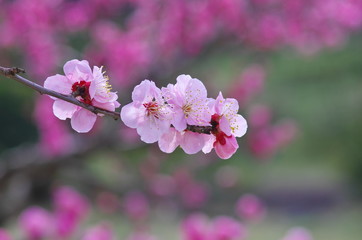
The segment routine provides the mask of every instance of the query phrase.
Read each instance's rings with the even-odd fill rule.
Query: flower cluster
[[[179,145],[187,154],[194,154],[202,150],[204,153],[208,153],[214,148],[219,157],[225,159],[230,158],[236,151],[238,147],[236,137],[241,137],[246,133],[247,125],[246,121],[241,115],[237,114],[239,106],[237,100],[229,98],[225,99],[220,92],[216,99],[208,98],[206,89],[201,81],[188,75],[179,75],[176,80],[176,84],[170,84],[165,88],[159,89],[151,80],[145,80],[140,84],[136,86],[132,94],[132,102],[124,106],[121,111],[121,119],[128,127],[137,129],[142,141],[149,143],[157,142],[161,150],[167,153],[172,153]]]
[[[64,66],[64,70],[65,76],[58,74],[47,78],[44,83],[44,87],[66,95],[71,95],[80,101],[87,104],[107,110],[113,111],[121,105],[117,101],[118,97],[116,93],[110,91],[111,87],[108,82],[108,77],[104,75],[101,68],[94,66],[93,71],[91,69],[88,62],[85,60],[70,60]],[[87,110],[65,101],[52,97],[55,101],[53,105],[53,111],[55,116],[62,120],[69,118],[71,119],[71,125],[74,130],[80,133],[89,132],[95,123],[97,115]]]
[[[159,89],[151,80],[145,80],[136,86],[132,94],[133,102],[124,106],[120,113],[121,120],[129,127],[137,129],[137,133],[141,136],[141,140],[147,143],[158,142],[160,149],[167,153],[171,153],[179,146],[188,154],[194,154],[202,150],[204,153],[208,153],[214,148],[219,157],[225,159],[229,158],[236,152],[238,145],[236,138],[244,135],[248,127],[245,119],[237,113],[239,108],[237,100],[229,98],[225,99],[220,92],[216,99],[208,98],[206,88],[201,81],[188,75],[181,75],[176,78],[177,84],[170,84],[165,88]],[[92,71],[87,60],[70,60],[64,66],[65,76],[58,74],[47,78],[44,83],[44,87],[75,98],[80,102],[112,112],[121,105],[117,102],[118,97],[115,92],[111,92],[107,77],[102,72],[102,68],[95,66]],[[50,97],[55,100],[53,104],[53,112],[55,116],[62,120],[70,118],[72,128],[76,131],[82,133],[89,132],[95,123],[97,115],[88,110],[61,99]]]

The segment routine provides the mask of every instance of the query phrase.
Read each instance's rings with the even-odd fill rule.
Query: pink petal
[[[160,150],[166,153],[171,153],[179,146],[180,138],[180,133],[176,130],[174,128],[170,128],[169,131],[168,131],[161,136],[158,142],[158,144],[160,148]]]
[[[131,128],[137,128],[141,117],[140,116],[141,113],[139,109],[134,107],[134,103],[130,103],[122,107],[120,115],[121,116],[121,120],[123,121],[125,125]]]
[[[66,76],[71,76],[77,72],[78,70],[81,74],[82,73],[87,76],[93,76],[92,71],[89,65],[88,61],[84,60],[80,61],[76,59],[74,59],[65,63],[63,69]],[[84,79],[82,80],[86,80],[88,79]]]
[[[93,99],[95,96],[97,88],[97,83],[95,80],[91,82],[89,88],[89,94],[91,99]]]
[[[62,75],[57,74],[47,78],[44,83],[44,87],[51,90],[56,91],[56,92],[68,95],[69,94],[72,92],[72,84],[69,80],[69,79]],[[57,99],[57,98],[50,96],[53,100]]]
[[[231,134],[231,129],[230,124],[228,120],[225,116],[222,116],[219,122],[219,126],[221,131],[223,132],[228,136],[232,135]]]
[[[179,75],[176,79],[177,83],[175,85],[176,90],[180,92],[185,93],[188,89],[189,83],[191,79],[192,81],[192,77],[189,75],[181,74],[183,75]]]
[[[219,114],[220,115],[222,114],[223,106],[225,99],[224,99],[222,94],[220,91],[219,94],[215,101],[214,107],[215,113]]]
[[[194,154],[198,152],[204,147],[205,143],[205,139],[203,134],[187,131],[183,134],[182,139],[182,140],[180,144],[181,148],[188,154]]]
[[[203,153],[207,154],[207,153],[211,152],[211,151],[214,147],[214,143],[216,139],[214,135],[210,134],[211,135],[204,135],[204,147],[202,149]]]
[[[112,102],[108,102],[104,103],[98,102],[94,100],[92,101],[92,105],[106,110],[111,111],[115,111],[115,104]]]
[[[63,101],[64,100],[56,99],[53,105],[53,112],[55,116],[62,120],[64,120],[68,118],[71,118],[78,107],[75,105],[71,103]]]
[[[71,125],[74,130],[80,133],[85,133],[90,131],[94,125],[97,117],[96,114],[93,113],[87,110],[82,108],[75,112],[72,118],[71,119]]]
[[[222,146],[219,142],[215,142],[214,145],[215,150],[218,156],[223,159],[227,159],[231,157],[236,151],[238,148],[239,147],[235,137],[233,136],[229,136],[231,137],[225,137],[226,143],[223,145]]]
[[[137,132],[141,137],[141,140],[146,143],[153,143],[159,140],[162,135],[170,128],[170,124],[166,121],[162,121],[154,119],[145,118],[145,120],[138,125]]]
[[[185,115],[181,109],[176,109],[174,114],[173,115],[172,123],[176,130],[181,131],[185,130],[187,126],[186,121]]]
[[[191,99],[203,99],[207,98],[207,91],[203,83],[199,80],[194,78],[194,79],[191,80],[189,84],[189,89],[186,89],[186,97],[188,97]]]
[[[145,102],[152,101],[153,98],[159,98],[161,95],[161,91],[160,89],[156,87],[155,83],[153,81],[145,80],[135,87],[132,93],[132,100],[136,102]]]
[[[246,121],[241,115],[237,114],[236,117],[233,118],[231,123],[232,131],[233,135],[237,137],[241,137],[246,133],[248,126]]]

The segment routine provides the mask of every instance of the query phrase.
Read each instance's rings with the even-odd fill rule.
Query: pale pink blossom
[[[53,224],[53,219],[50,213],[46,210],[40,207],[31,207],[23,211],[20,216],[19,221],[20,226],[25,235],[27,239],[32,240],[40,240],[50,235],[52,230]]]
[[[71,235],[75,231],[79,224],[81,220],[85,217],[88,212],[89,204],[86,198],[71,187],[64,186],[55,190],[53,198],[54,198],[53,202],[54,202],[55,211],[54,216],[55,214],[56,228],[57,234],[62,237],[67,237]]]
[[[216,217],[213,221],[213,231],[214,239],[217,240],[240,240],[245,239],[246,235],[246,230],[244,226],[238,221],[230,217],[226,216],[218,216],[220,217]]]
[[[83,237],[82,236],[82,240],[114,240],[115,238],[115,234],[112,229],[109,223],[102,223],[98,225],[86,230],[86,231]]]
[[[177,83],[175,85],[171,84],[168,84],[167,88],[162,88],[163,95],[168,104],[172,107],[173,115],[171,122],[175,129],[179,131],[186,130],[187,124],[191,125],[204,126],[210,125],[211,114],[208,108],[207,91],[205,87],[201,81],[197,79],[193,78],[189,75],[181,75],[176,78]]]
[[[124,199],[123,204],[124,210],[129,217],[134,220],[139,220],[143,219],[148,216],[149,210],[149,205],[148,201],[142,192],[135,191],[127,194]]]
[[[102,72],[102,68],[95,66],[92,71],[87,60],[70,60],[64,66],[64,70],[65,76],[58,74],[47,78],[44,83],[44,87],[66,95],[72,95],[80,101],[90,105],[105,109],[106,110],[113,111],[121,105],[117,101],[118,96],[115,92],[110,92],[110,86],[108,82],[108,77],[104,76]],[[68,102],[52,97],[55,101],[53,105],[53,111],[55,116],[62,120],[69,118],[71,119],[71,125],[74,130],[81,133],[89,132],[95,123],[97,115],[85,109]]]
[[[247,128],[247,122],[241,115],[237,114],[239,107],[238,102],[234,99],[230,98],[224,99],[220,91],[217,99],[210,102],[210,109],[213,114],[211,118],[211,124],[213,128],[212,134],[209,136],[207,141],[203,149],[202,149],[205,154],[211,151],[213,147],[214,147],[217,154],[220,158],[225,159],[229,158],[235,153],[238,148],[238,144],[235,137],[239,137],[243,136],[246,132]]]
[[[266,213],[266,209],[262,201],[256,196],[252,194],[246,194],[242,196],[241,196],[237,202],[236,207],[236,213],[237,213],[239,217],[244,218],[250,220],[258,220],[262,219],[265,215]]]
[[[184,238],[182,239],[187,240],[212,240],[213,234],[212,236],[209,220],[206,215],[200,214],[193,214],[188,217],[182,222],[181,227],[181,228]]]
[[[137,85],[132,93],[132,102],[123,107],[120,114],[122,120],[128,127],[137,129],[137,133],[141,136],[141,140],[147,143],[153,143],[159,140],[160,136],[169,130],[172,114],[171,110],[162,97],[160,89],[156,87],[155,83],[149,80],[145,80],[141,82],[141,84]]]

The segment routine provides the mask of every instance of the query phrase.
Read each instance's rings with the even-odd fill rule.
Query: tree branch
[[[90,105],[80,101],[71,95],[65,95],[43,87],[17,74],[26,72],[25,70],[17,67],[7,68],[0,66],[0,74],[8,78],[10,78],[42,94],[46,94],[76,105],[88,110],[96,114],[101,114],[109,116],[116,120],[120,120],[120,116],[119,112],[110,111]],[[211,134],[213,126],[201,126],[187,125],[186,130],[198,133]]]
[[[54,91],[43,87],[17,74],[26,72],[23,69],[14,67],[13,68],[9,68],[1,67],[0,65],[0,74],[8,78],[10,78],[40,93],[40,94],[44,94],[55,97],[57,98],[76,105],[88,110],[94,113],[95,114],[101,114],[109,116],[116,120],[120,120],[120,116],[118,112],[109,111],[104,109],[93,106],[82,102],[78,100],[74,97],[70,95],[65,95]]]

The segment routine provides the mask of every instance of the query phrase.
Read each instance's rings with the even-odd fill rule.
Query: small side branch
[[[44,94],[55,97],[57,98],[76,105],[88,110],[96,114],[101,114],[109,116],[116,120],[120,120],[120,116],[118,112],[109,111],[104,109],[93,106],[82,102],[70,95],[65,95],[54,91],[43,87],[17,74],[26,72],[23,69],[14,67],[13,68],[9,68],[1,67],[0,65],[0,74],[8,78],[10,78],[40,93],[40,94]]]

